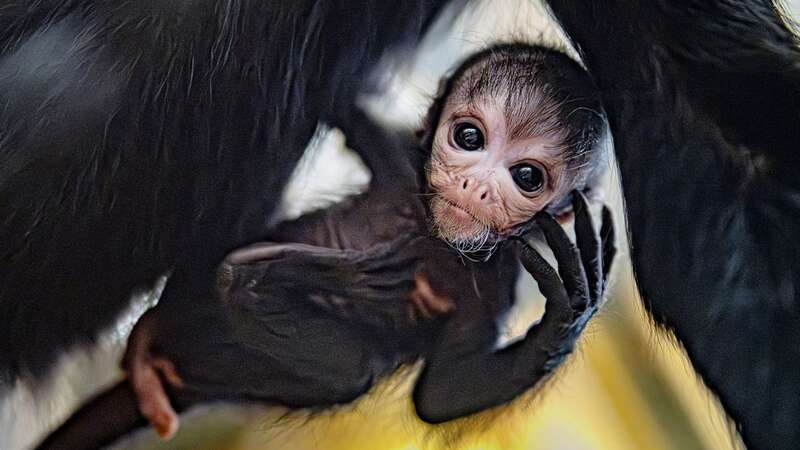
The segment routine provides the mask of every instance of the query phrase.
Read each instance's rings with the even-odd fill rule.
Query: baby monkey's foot
[[[179,427],[179,418],[172,406],[165,388],[164,382],[176,388],[181,388],[183,383],[171,361],[152,352],[151,348],[153,336],[153,319],[150,314],[145,314],[132,331],[123,361],[123,368],[127,373],[130,384],[136,395],[140,413],[146,418],[161,438],[166,440],[174,436]]]
[[[453,311],[456,307],[449,298],[435,294],[426,277],[420,273],[414,276],[415,286],[409,297],[412,307],[410,311],[411,316],[416,318],[416,314],[421,314],[425,319],[430,319],[437,315],[445,314]]]

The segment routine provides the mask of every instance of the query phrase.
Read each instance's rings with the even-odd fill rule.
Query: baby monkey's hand
[[[616,251],[614,240],[614,229],[611,214],[607,207],[603,206],[602,223],[599,234],[595,231],[585,198],[578,192],[574,192],[573,203],[576,244],[571,243],[565,232],[552,216],[543,212],[536,215],[535,219],[542,231],[557,261],[557,271],[534,249],[526,242],[522,241],[520,258],[525,268],[533,277],[547,300],[545,314],[541,322],[529,336],[538,338],[539,346],[547,355],[547,360],[542,364],[541,373],[546,374],[558,366],[565,356],[571,352],[578,337],[597,310],[605,292],[609,273]]]

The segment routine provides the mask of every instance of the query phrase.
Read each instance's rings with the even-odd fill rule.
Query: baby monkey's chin
[[[491,227],[481,222],[468,212],[455,204],[437,195],[432,200],[430,205],[434,231],[436,235],[460,251],[465,252],[476,252],[494,244],[496,233]]]

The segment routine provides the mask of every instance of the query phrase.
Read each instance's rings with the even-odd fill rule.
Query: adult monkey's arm
[[[800,207],[797,148],[800,137],[800,57],[795,38],[770,0],[606,1],[551,1],[551,9],[577,47],[603,94],[616,147],[628,212],[634,270],[647,307],[656,320],[674,330],[705,382],[719,395],[727,411],[741,427],[742,436],[750,449],[794,449],[800,439],[800,346],[800,329],[796,322],[800,314]]]
[[[204,325],[183,313],[197,308],[193,298],[212,298],[208,284],[219,261],[232,249],[257,240],[280,197],[283,188],[319,122],[341,117],[369,84],[364,80],[392,46],[416,42],[450,0],[417,0],[391,4],[369,0],[222,1],[212,0],[170,2],[147,0],[130,2],[0,0],[0,211],[0,383],[11,383],[20,375],[43,378],[65,350],[92,341],[100,331],[111,326],[128,305],[131,293],[150,287],[163,273],[173,271],[158,307],[168,326]]]

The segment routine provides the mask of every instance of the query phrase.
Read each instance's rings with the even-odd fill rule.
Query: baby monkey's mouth
[[[433,231],[438,237],[446,242],[464,256],[472,260],[486,260],[491,256],[498,242],[498,234],[494,229],[466,208],[438,194],[433,198],[430,205],[433,222]]]
[[[462,216],[467,217],[473,221],[483,224],[484,223],[471,212],[458,204],[443,197],[440,197],[442,201],[443,201],[458,212],[463,213]]]

